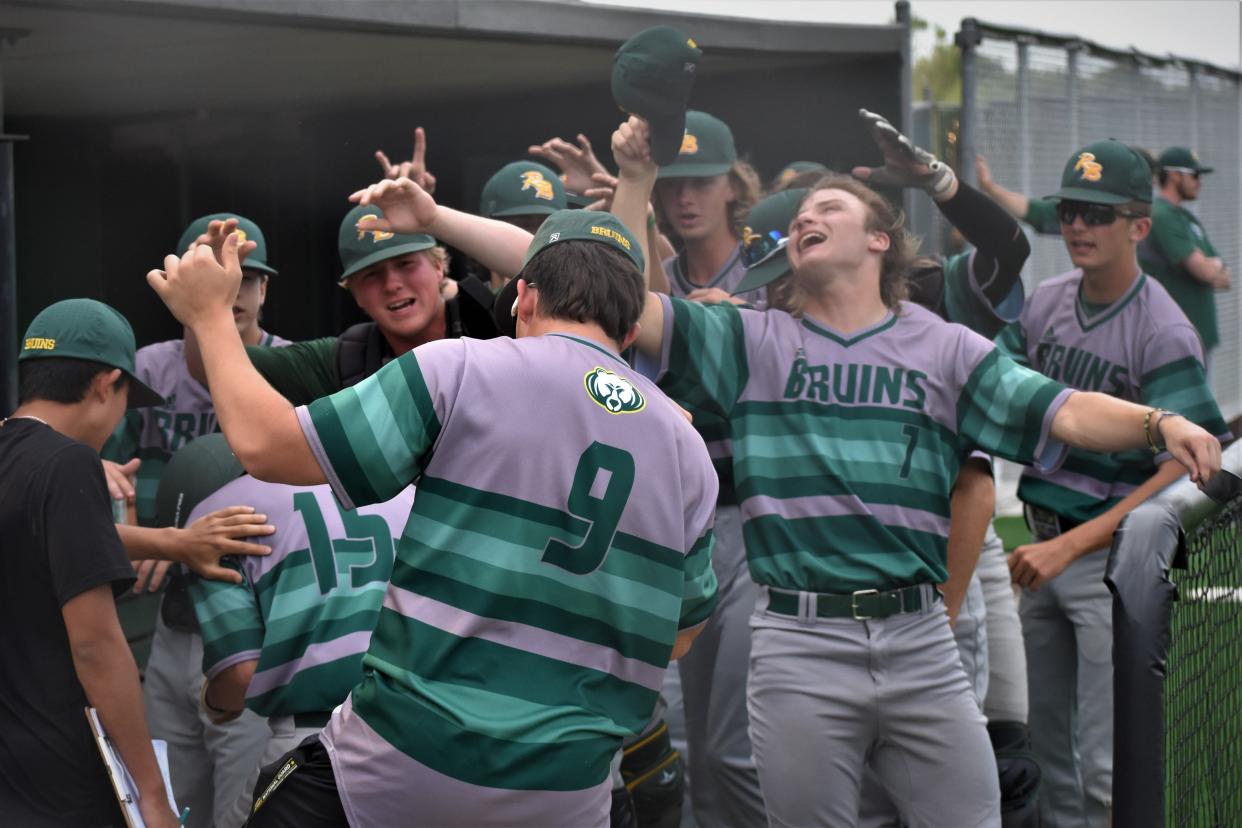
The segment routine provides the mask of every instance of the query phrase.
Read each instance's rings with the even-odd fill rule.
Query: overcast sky
[[[1111,47],[1134,48],[1159,55],[1174,54],[1236,69],[1241,63],[1242,25],[1236,0],[996,0],[912,0],[913,14],[945,29],[951,37],[965,16],[997,24],[1040,29],[1055,34],[1076,35]],[[880,23],[892,21],[894,4],[885,0],[585,0],[613,5],[654,8],[729,16],[817,22]],[[917,38],[916,51],[930,48],[930,38]]]

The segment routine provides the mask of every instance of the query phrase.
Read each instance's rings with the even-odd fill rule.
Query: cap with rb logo
[[[1114,139],[1108,139],[1090,144],[1072,155],[1065,167],[1062,177],[1060,190],[1047,198],[1051,200],[1067,200],[1112,205],[1124,204],[1133,201],[1150,203],[1152,199],[1151,169],[1147,161],[1131,147]]]
[[[339,229],[338,250],[344,271],[337,282],[343,287],[352,275],[372,265],[387,259],[430,249],[437,245],[437,240],[426,233],[401,234],[375,229],[368,229],[368,225],[383,217],[383,211],[372,205],[360,205],[349,211],[342,221]]]
[[[193,241],[206,232],[211,221],[222,221],[230,219],[238,219],[237,231],[240,236],[239,242],[251,241],[256,244],[255,249],[247,255],[243,263],[243,269],[254,269],[270,275],[278,275],[278,271],[267,264],[268,252],[265,237],[256,223],[249,219],[233,213],[215,213],[195,219],[181,235],[176,249],[179,255],[184,253]]]
[[[678,155],[686,125],[686,108],[696,75],[697,63],[702,53],[693,39],[675,28],[661,25],[645,30],[633,36],[619,48],[614,58],[611,85],[614,100],[623,111],[645,118],[650,126],[652,157],[656,164],[662,166],[672,162]]]
[[[673,164],[659,168],[658,178],[698,178],[711,177],[727,173],[738,158],[733,135],[729,127],[721,120],[705,112],[692,110],[686,113],[686,126],[679,153]]]
[[[526,215],[548,215],[568,207],[564,186],[560,178],[554,171],[542,164],[531,161],[519,161],[504,166],[488,180],[482,191],[480,202],[480,214],[489,218]]]
[[[493,318],[501,335],[516,336],[516,322],[511,311],[517,298],[517,285],[518,277],[532,283],[537,276],[526,272],[528,266],[539,253],[556,244],[573,241],[586,241],[607,245],[625,254],[640,274],[645,270],[645,259],[638,240],[615,215],[607,212],[582,210],[562,210],[549,216],[532,239],[525,256],[522,273],[508,282],[497,295],[493,305]]]
[[[163,398],[136,377],[135,359],[136,345],[132,328],[124,316],[110,306],[92,299],[79,298],[60,301],[47,307],[32,320],[23,338],[18,361],[46,358],[69,358],[92,361],[123,371],[129,378],[127,407],[134,408],[163,404]]]

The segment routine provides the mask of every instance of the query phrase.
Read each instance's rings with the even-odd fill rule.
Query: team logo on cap
[[[1079,155],[1077,162],[1074,167],[1074,171],[1081,171],[1081,176],[1083,180],[1093,182],[1101,181],[1103,168],[1101,164],[1097,162],[1093,153],[1088,152],[1084,152]]]
[[[236,232],[238,236],[238,243],[241,244],[247,242],[247,236],[245,231],[239,227],[233,232]]]
[[[756,241],[763,237],[759,234],[755,233],[749,226],[744,226],[742,232],[742,243],[743,247],[748,247]]]
[[[601,367],[596,367],[584,376],[584,385],[588,394],[596,404],[612,414],[636,413],[645,409],[646,401],[642,394],[629,380]]]
[[[697,154],[699,148],[696,136],[688,132],[687,131],[684,135],[682,144],[678,154],[689,155]]]
[[[368,214],[359,218],[356,227],[358,234],[358,240],[362,240],[368,234],[372,236],[372,243],[378,243],[393,238],[395,234],[391,232],[374,229],[367,229],[362,226],[365,223],[371,223],[379,220],[379,216],[372,214]]]
[[[552,183],[546,180],[541,172],[536,170],[521,172],[522,186],[521,190],[535,189],[535,197],[544,200],[554,200],[554,192]]]
[[[31,337],[24,340],[23,350],[54,350],[56,345],[56,340],[51,338]]]

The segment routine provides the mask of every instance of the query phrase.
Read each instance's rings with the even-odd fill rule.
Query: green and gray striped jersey
[[[1076,270],[1044,281],[1031,295],[1020,318],[997,337],[997,344],[1009,357],[1073,388],[1105,393],[1128,401],[1179,412],[1224,440],[1229,433],[1206,381],[1200,339],[1187,318],[1161,285],[1141,273],[1127,292],[1109,306],[1090,308],[1081,296],[1082,271]],[[1072,449],[1057,471],[1025,470],[1017,493],[1021,500],[1083,523],[1108,509],[1156,473],[1156,465],[1170,458],[1167,452],[1155,457],[1147,448],[1111,454]]]
[[[1055,466],[1065,449],[1048,437],[1052,418],[1069,393],[1063,386],[1015,364],[985,340],[962,326],[946,323],[925,309],[905,302],[872,327],[845,336],[809,316],[799,319],[780,311],[757,312],[725,305],[707,306],[661,296],[666,315],[660,387],[694,413],[703,411],[730,419],[733,440],[734,476],[743,514],[745,543],[751,572],[757,583],[787,589],[833,593],[945,581],[950,492],[963,458],[974,447],[1011,460]]]
[[[351,825],[401,825],[415,812],[426,825],[493,824],[498,813],[518,824],[597,824],[608,817],[610,761],[625,735],[642,729],[652,713],[677,633],[704,621],[715,606],[716,584],[710,561],[716,481],[703,441],[659,389],[602,346],[563,334],[527,338],[439,340],[405,354],[357,385],[296,410],[305,434],[333,489],[347,507],[384,500],[417,479],[413,510],[398,547],[392,578],[364,664],[364,679],[323,732]]]
[[[414,495],[410,486],[388,501],[353,511],[343,509],[328,486],[305,487],[266,483],[244,475],[219,488],[195,507],[186,524],[219,508],[240,504],[250,505],[278,529],[275,534],[261,541],[272,548],[271,555],[226,559],[226,563],[242,573],[243,583],[193,579],[190,587],[203,641],[203,673],[210,679],[239,662],[258,661],[246,695],[246,706],[264,717],[330,711],[342,702],[362,677],[362,664],[391,574],[396,543],[408,519]]]
[[[155,499],[163,469],[175,451],[198,436],[219,431],[210,393],[206,387],[191,375],[187,366],[183,340],[177,339],[151,344],[138,349],[135,356],[135,376],[165,399],[161,405],[129,410],[101,451],[103,458],[124,464],[137,456],[142,461],[135,480],[135,503],[139,525],[156,526]],[[262,331],[260,344],[264,347],[281,347],[289,345],[290,341]]]

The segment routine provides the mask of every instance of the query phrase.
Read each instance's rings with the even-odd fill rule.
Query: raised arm
[[[612,137],[612,151],[619,168],[617,188],[613,200],[613,213],[628,227],[642,228],[646,224],[648,207],[658,170],[650,155],[648,128],[646,122],[636,116],[632,116],[615,130]],[[640,352],[649,357],[659,357],[663,342],[664,315],[662,303],[654,293],[648,293],[646,304],[639,320],[640,332],[634,344]],[[644,253],[647,257],[648,272],[644,274],[647,285],[651,284],[651,267],[659,268],[658,251],[649,249],[653,240],[650,233],[639,234],[645,240]]]
[[[996,182],[992,175],[989,164],[982,155],[976,155],[976,179],[981,190],[1014,218],[1021,219],[1027,214],[1030,204],[1029,198],[1025,195],[1008,190]]]
[[[1153,444],[1160,448],[1166,447],[1175,460],[1189,472],[1191,480],[1202,486],[1221,468],[1221,447],[1218,439],[1186,418],[1127,402],[1101,393],[1080,391],[1071,394],[1057,412],[1051,425],[1051,436],[1058,441],[1090,451],[1114,452],[1140,448]]]
[[[198,337],[218,422],[240,462],[257,479],[291,484],[312,485],[328,482],[305,438],[292,405],[264,380],[250,362],[233,320],[232,307],[241,278],[237,233],[231,233],[223,246],[223,266],[207,245],[195,246],[182,257],[166,256],[164,270],[151,270],[147,281],[178,319]]]

